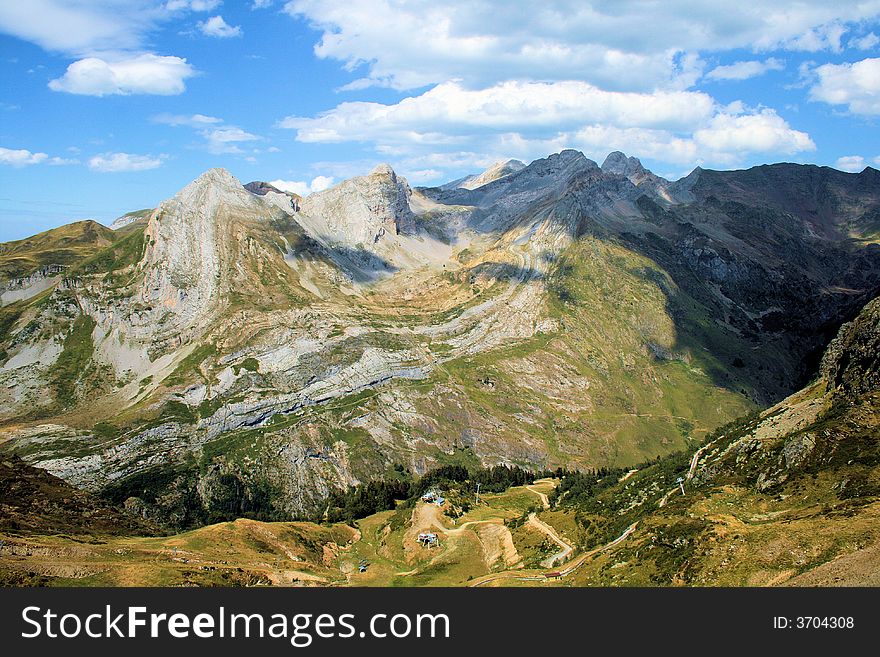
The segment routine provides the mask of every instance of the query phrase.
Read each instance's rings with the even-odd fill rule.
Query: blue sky
[[[611,150],[623,150],[659,174],[676,179],[695,167],[736,168],[774,161],[810,162],[855,171],[880,164],[880,1],[848,2],[768,0],[753,8],[693,0],[494,2],[254,0],[0,0],[0,241],[20,238],[71,221],[92,217],[106,224],[126,211],[155,206],[209,167],[224,166],[244,182],[263,179],[300,193],[315,191],[387,161],[414,185],[439,183],[484,169],[501,158],[531,160],[570,146],[601,162]]]

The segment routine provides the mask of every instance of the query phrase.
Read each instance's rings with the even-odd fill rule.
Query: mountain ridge
[[[837,328],[880,290],[880,252],[867,233],[880,192],[869,177],[834,176],[826,187],[835,199],[821,219],[827,230],[812,230],[812,207],[759,202],[754,193],[737,196],[730,182],[667,184],[621,153],[603,167],[569,149],[472,188],[414,188],[387,166],[298,200],[260,185],[244,186],[228,172],[211,169],[148,215],[114,232],[113,243],[58,271],[46,288],[2,308],[0,415],[7,449],[86,489],[107,494],[140,490],[154,519],[188,525],[208,516],[232,477],[240,494],[289,516],[308,511],[333,489],[377,477],[397,463],[420,473],[452,459],[542,467],[624,464],[676,450],[753,407],[776,402],[800,386]],[[788,171],[797,186],[813,179],[796,168]],[[111,424],[111,432],[95,431],[97,421]]]

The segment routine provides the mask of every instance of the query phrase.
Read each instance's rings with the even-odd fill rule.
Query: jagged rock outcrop
[[[660,197],[666,201],[673,202],[669,189],[670,182],[645,169],[640,160],[635,157],[628,157],[620,151],[614,151],[608,155],[601,166],[603,172],[624,176],[638,187]]]
[[[829,391],[840,397],[859,395],[880,390],[880,297],[869,303],[853,321],[843,325],[837,336],[829,345],[822,360],[821,371]]]
[[[0,306],[4,306],[15,302],[29,299],[53,287],[65,270],[64,266],[53,264],[41,266],[37,271],[26,276],[14,278],[0,282]]]
[[[119,217],[112,222],[109,227],[112,230],[117,231],[139,222],[145,222],[153,212],[152,208],[127,213]]]

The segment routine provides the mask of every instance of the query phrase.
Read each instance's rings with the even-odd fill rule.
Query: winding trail
[[[526,488],[531,492],[538,496],[541,500],[543,506],[545,510],[550,508],[549,497],[544,493],[535,489],[532,485],[527,485]]]
[[[544,533],[562,549],[540,562],[540,565],[545,568],[552,568],[556,563],[564,561],[574,551],[574,547],[562,539],[552,527],[538,518],[534,512],[528,516],[527,524]]]
[[[631,525],[619,536],[611,542],[585,553],[571,562],[564,568],[551,575],[544,573],[529,574],[508,572],[491,575],[475,580],[468,586],[472,587],[478,587],[493,581],[504,579],[510,579],[522,581],[547,581],[553,578],[563,578],[574,572],[590,558],[618,545],[628,538],[636,529],[638,522]]]

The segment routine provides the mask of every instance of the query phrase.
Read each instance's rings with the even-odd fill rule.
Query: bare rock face
[[[409,204],[412,191],[405,179],[399,178],[388,164],[378,165],[369,175],[353,178],[324,191],[311,194],[302,201],[301,213],[312,220],[305,222],[316,236],[328,238],[331,243],[342,243],[353,247],[360,245],[372,251],[370,245],[377,244],[387,235],[408,234],[415,231],[415,218]]]
[[[146,252],[140,264],[144,277],[139,294],[139,302],[158,312],[160,320],[175,330],[182,330],[194,324],[216,304],[229,273],[234,271],[233,258],[237,243],[229,238],[229,227],[233,220],[267,221],[280,214],[280,208],[247,191],[229,172],[223,169],[211,169],[187,186],[171,199],[162,203],[152,215],[145,230]]]
[[[65,268],[60,265],[51,264],[41,267],[30,275],[0,282],[0,307],[22,300],[29,299],[51,288],[59,279]]]
[[[145,221],[149,218],[153,211],[152,209],[146,209],[127,213],[119,217],[112,222],[109,227],[114,232],[138,222]]]
[[[851,394],[859,395],[880,389],[880,297],[867,304],[855,320],[842,326],[838,335],[829,345],[822,362],[821,370],[827,382],[828,390],[842,395]]]

